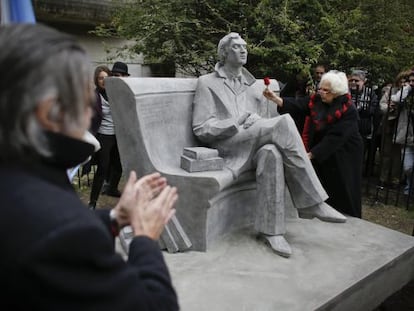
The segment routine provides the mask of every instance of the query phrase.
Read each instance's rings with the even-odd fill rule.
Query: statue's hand
[[[244,121],[243,128],[246,129],[253,125],[257,120],[261,119],[261,117],[255,113],[254,113],[250,115],[249,115],[245,122]]]
[[[243,125],[246,121],[248,117],[253,113],[249,112],[245,112],[244,114],[239,117],[237,121],[239,125]]]
[[[233,136],[237,134],[239,130],[239,126],[236,122],[238,121],[230,117],[230,119],[222,120],[215,124],[215,131],[214,135],[215,139],[225,139]]]

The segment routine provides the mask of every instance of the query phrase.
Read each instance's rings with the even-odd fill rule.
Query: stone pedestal
[[[265,245],[256,239],[255,233],[248,229],[229,234],[210,246],[207,252],[188,252],[172,254],[165,253],[165,257],[172,275],[173,282],[178,294],[182,311],[240,310],[259,311],[282,310],[286,311],[321,310],[367,311],[372,310],[388,297],[414,278],[414,238],[410,236],[355,218],[349,218],[346,224],[327,223],[316,220],[292,219],[288,221],[286,237],[292,247],[293,255],[288,259],[276,255]]]

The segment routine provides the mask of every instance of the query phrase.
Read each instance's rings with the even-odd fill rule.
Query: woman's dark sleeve
[[[161,252],[158,243],[145,236],[135,237],[131,242],[127,263],[119,254],[114,252],[113,243],[98,220],[93,224],[90,219],[85,218],[69,223],[45,238],[38,241],[37,245],[28,250],[20,262],[21,274],[16,276],[19,281],[19,287],[25,294],[26,301],[31,301],[42,310],[117,310],[122,311],[131,310],[175,311],[179,309],[177,296],[172,284],[168,269]]]
[[[101,99],[99,94],[95,90],[95,101],[93,105],[92,106],[92,112],[93,114],[91,120],[90,132],[94,135],[97,133],[102,121],[103,116],[102,115],[102,104]]]
[[[297,98],[291,97],[283,97],[283,107],[279,107],[278,110],[280,114],[282,114],[289,113],[294,119],[297,118],[302,118],[309,114],[309,110],[308,105],[310,98],[307,96],[303,97],[299,97]]]

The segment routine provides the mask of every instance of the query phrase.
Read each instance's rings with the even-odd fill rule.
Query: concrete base
[[[182,311],[228,311],[307,310],[372,310],[388,297],[414,278],[414,238],[406,235],[360,219],[350,218],[346,224],[335,224],[322,222],[318,220],[293,219],[288,221],[286,237],[293,250],[293,256],[287,259],[274,254],[271,249],[257,239],[255,233],[248,229],[229,234],[210,246],[207,252],[188,252],[165,255],[179,299]]]

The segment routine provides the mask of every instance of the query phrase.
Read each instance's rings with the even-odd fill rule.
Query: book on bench
[[[185,147],[181,156],[181,168],[189,172],[196,172],[207,171],[222,170],[224,166],[224,162],[223,158],[219,157],[218,150],[212,148],[202,147]]]

